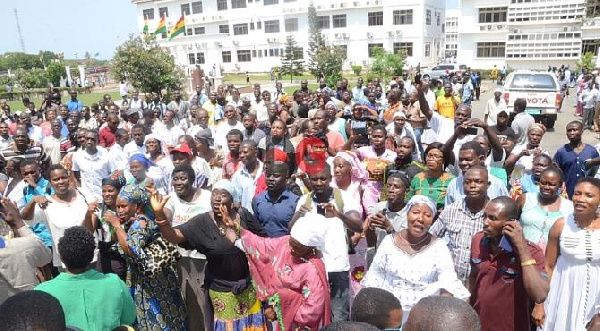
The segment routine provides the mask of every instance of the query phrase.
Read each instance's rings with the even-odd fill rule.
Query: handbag
[[[152,231],[146,235],[146,237],[138,251],[137,257],[134,263],[144,276],[151,277],[156,277],[166,269],[174,270],[177,263],[181,255],[176,246],[163,238],[158,231]]]

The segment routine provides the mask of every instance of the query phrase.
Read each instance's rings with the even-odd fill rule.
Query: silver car
[[[450,76],[455,74],[459,75],[466,71],[468,67],[466,65],[452,64],[440,64],[425,72],[423,76],[428,76],[433,79],[444,78],[448,75],[446,71],[448,70]]]

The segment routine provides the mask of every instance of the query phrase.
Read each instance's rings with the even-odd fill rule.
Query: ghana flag
[[[154,33],[154,35],[157,35],[161,33],[167,33],[166,23],[166,19],[164,14],[163,14],[156,29]]]
[[[144,20],[144,24],[142,33],[145,35],[148,34],[148,22],[146,17]]]
[[[173,39],[176,36],[180,34],[185,32],[185,19],[183,15],[182,15],[176,24],[171,29],[169,35],[170,33],[170,38],[169,40]]]

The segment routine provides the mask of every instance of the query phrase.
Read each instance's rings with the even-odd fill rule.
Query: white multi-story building
[[[158,36],[158,43],[169,50],[179,65],[189,68],[199,65],[207,71],[218,68],[226,72],[269,72],[273,66],[280,66],[287,36],[293,36],[302,52],[298,54],[308,61],[308,0],[131,0],[138,8],[138,28],[141,33],[146,17],[152,33],[164,12],[167,17],[167,28],[173,27],[181,15],[185,15],[187,33],[176,37],[169,41],[166,35]],[[345,49],[347,58],[344,64],[347,69],[353,64],[369,65],[371,48],[378,46],[390,51],[407,51],[409,63],[419,63],[423,66],[434,64],[443,58],[445,0],[322,0],[314,2],[318,17],[318,24],[328,41]]]
[[[446,9],[445,30],[445,37],[444,48],[445,50],[444,57],[449,60],[455,60],[457,56],[458,46],[458,20],[460,16],[460,10],[456,9]]]
[[[494,65],[500,67],[538,69],[546,69],[550,66],[573,65],[580,59],[583,50],[597,52],[600,33],[600,25],[591,24],[589,17],[595,16],[594,9],[590,10],[590,1],[579,0],[460,0],[460,16],[458,20],[458,47],[457,58],[458,62],[467,64],[474,68],[490,68]]]

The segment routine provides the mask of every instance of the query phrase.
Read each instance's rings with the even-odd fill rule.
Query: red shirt
[[[116,140],[116,136],[115,135],[108,126],[106,126],[99,131],[99,143],[103,146],[107,148],[108,148],[115,144]]]
[[[478,271],[475,284],[475,289],[471,296],[471,304],[479,316],[481,323],[481,331],[530,331],[530,305],[531,301],[525,289],[522,276],[521,261],[514,251],[508,252],[501,249],[497,255],[493,255],[489,239],[484,236],[483,232],[479,232],[472,238],[471,251],[471,264],[474,270]],[[537,263],[534,267],[546,278],[544,270],[544,253],[539,247],[531,243],[527,242],[530,253]]]

